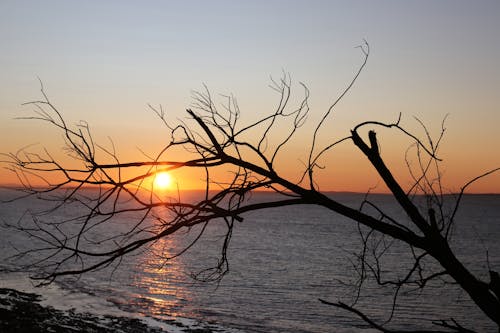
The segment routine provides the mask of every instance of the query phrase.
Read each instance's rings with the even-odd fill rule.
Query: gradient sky
[[[173,118],[184,118],[184,109],[191,104],[191,89],[201,89],[204,83],[215,93],[232,93],[237,97],[243,116],[254,117],[270,113],[278,100],[268,87],[270,76],[279,77],[283,69],[290,73],[295,82],[305,82],[311,91],[311,113],[308,124],[313,124],[347,84],[362,60],[362,53],[354,47],[366,39],[372,48],[367,67],[353,89],[340,104],[322,136],[325,141],[346,136],[355,123],[365,120],[393,121],[401,111],[404,126],[417,131],[415,116],[427,124],[432,133],[439,133],[441,120],[448,113],[447,132],[441,151],[445,184],[452,192],[474,176],[500,165],[500,1],[184,1],[44,1],[0,0],[0,152],[12,152],[27,144],[38,143],[51,147],[59,136],[40,124],[12,119],[30,114],[31,110],[21,103],[41,98],[38,77],[43,81],[46,92],[71,123],[86,119],[94,130],[98,139],[113,138],[124,159],[134,159],[138,147],[152,153],[168,138],[146,104],[162,104]],[[353,147],[342,147],[322,162],[329,168],[318,175],[322,190],[365,191],[379,182]],[[396,172],[403,183],[408,182],[402,170],[404,153],[409,143],[396,136],[387,136],[381,143],[384,155],[396,165]],[[307,145],[295,144],[283,158],[287,165],[300,165],[307,152]],[[500,175],[476,183],[474,192],[500,192]],[[3,169],[0,180],[5,183],[12,181]],[[301,92],[297,85],[294,91],[299,97]]]

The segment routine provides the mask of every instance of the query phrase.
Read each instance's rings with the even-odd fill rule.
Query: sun
[[[160,172],[155,175],[154,181],[154,185],[155,189],[164,190],[169,188],[172,183],[172,178],[169,173],[165,172]]]

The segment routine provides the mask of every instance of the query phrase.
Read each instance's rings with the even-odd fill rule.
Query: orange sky
[[[297,178],[310,146],[310,131],[322,114],[348,83],[362,61],[362,54],[355,47],[365,38],[370,43],[371,53],[368,65],[351,91],[342,101],[320,135],[322,145],[345,136],[356,123],[366,120],[393,121],[402,113],[402,125],[423,136],[414,117],[421,119],[435,135],[439,134],[441,120],[448,114],[446,135],[440,151],[444,183],[449,191],[456,191],[468,180],[490,169],[500,167],[500,153],[497,146],[500,141],[500,65],[500,4],[496,1],[449,1],[371,2],[318,1],[176,2],[88,1],[84,3],[57,1],[48,3],[5,1],[0,4],[0,41],[3,50],[0,59],[0,152],[13,152],[26,145],[34,143],[48,147],[57,155],[61,136],[46,126],[13,118],[32,114],[33,108],[22,106],[23,102],[40,99],[38,76],[43,82],[47,93],[70,123],[87,120],[99,141],[105,144],[112,138],[123,161],[141,158],[138,148],[154,155],[168,139],[168,134],[146,104],[163,105],[172,120],[184,119],[184,109],[190,106],[192,89],[201,90],[205,82],[214,95],[232,93],[238,100],[243,119],[255,119],[271,113],[279,100],[269,87],[269,76],[279,77],[283,68],[292,75],[294,103],[302,96],[299,80],[309,86],[311,113],[307,123],[282,157],[281,171],[293,179]],[[346,144],[321,161],[327,169],[317,172],[317,180],[323,190],[364,192],[378,184],[377,190],[385,191],[373,171],[352,145]],[[399,135],[385,133],[380,137],[382,150],[402,184],[410,184],[405,168],[404,153],[410,143]],[[500,193],[500,177],[498,173],[470,187],[471,192]],[[183,176],[177,178],[184,188],[199,187],[199,176]],[[5,184],[16,181],[3,168],[0,172],[0,182]]]

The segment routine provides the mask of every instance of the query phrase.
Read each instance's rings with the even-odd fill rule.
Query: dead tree
[[[348,218],[358,225],[362,242],[357,269],[359,279],[356,288],[362,288],[367,277],[372,277],[381,285],[393,285],[395,305],[399,290],[405,286],[424,288],[430,281],[445,277],[457,284],[493,322],[500,326],[500,298],[498,272],[490,271],[490,281],[482,281],[464,266],[449,246],[455,219],[464,191],[474,181],[500,169],[495,169],[476,178],[464,186],[458,196],[450,215],[445,212],[439,165],[438,150],[444,130],[435,142],[429,133],[423,140],[400,126],[400,118],[392,123],[366,121],[354,127],[348,136],[321,146],[319,138],[336,105],[350,90],[365,66],[369,55],[368,44],[360,46],[364,58],[351,82],[323,114],[313,130],[302,177],[296,182],[281,176],[275,165],[282,152],[305,122],[309,112],[309,90],[302,84],[304,96],[294,108],[291,104],[291,80],[288,74],[272,82],[272,87],[278,94],[280,100],[272,113],[252,123],[240,125],[240,111],[234,98],[230,95],[220,107],[208,91],[194,93],[194,106],[187,110],[188,118],[180,124],[172,125],[161,107],[151,107],[170,134],[170,142],[155,156],[132,162],[121,162],[112,145],[108,148],[95,142],[86,123],[70,126],[42,89],[43,100],[29,103],[37,112],[31,119],[49,123],[63,134],[68,161],[51,156],[50,152],[32,153],[23,150],[14,154],[8,154],[9,166],[22,183],[24,193],[54,203],[44,214],[52,213],[70,205],[78,205],[83,213],[76,218],[47,221],[34,212],[30,223],[23,222],[12,226],[36,239],[42,246],[18,253],[18,257],[26,257],[35,252],[39,260],[29,263],[39,271],[33,278],[44,284],[66,275],[76,275],[118,264],[122,257],[153,245],[159,239],[173,237],[181,230],[188,230],[197,225],[199,233],[190,244],[176,255],[180,255],[200,238],[211,224],[222,223],[226,231],[217,265],[197,273],[194,277],[206,281],[219,281],[228,271],[227,252],[233,230],[246,212],[293,205],[317,205]],[[367,198],[360,207],[349,207],[321,192],[314,178],[322,158],[338,146],[351,144],[363,154],[387,187],[407,217],[405,222],[392,217]],[[413,141],[417,163],[416,167],[408,161],[408,168],[415,184],[409,189],[403,189],[382,157],[376,128],[390,129]],[[183,200],[182,192],[175,198],[165,199],[156,195],[146,182],[161,171],[173,171],[182,169],[199,169],[204,175],[205,190],[203,197],[195,201]],[[406,245],[413,258],[413,265],[396,280],[385,280],[378,259],[390,245],[372,239],[386,239]],[[86,236],[106,224],[113,223],[129,213],[138,214],[136,222],[123,232],[96,240]],[[325,303],[351,312],[380,331],[393,332],[384,324],[377,323],[351,304],[321,300]],[[273,191],[279,199],[258,203],[247,200],[252,193],[260,190]],[[456,322],[443,320],[435,323],[448,331],[469,331]],[[273,135],[286,123],[289,131],[278,139]],[[232,176],[221,181],[214,175],[220,169]],[[422,208],[414,202],[417,195],[426,199],[426,208]],[[179,149],[187,157],[181,160],[171,159]],[[46,183],[43,187],[33,186],[33,179]],[[438,265],[424,265],[431,259]]]

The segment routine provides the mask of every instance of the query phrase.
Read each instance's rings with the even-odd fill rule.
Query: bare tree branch
[[[219,282],[229,270],[228,252],[234,228],[244,220],[245,213],[293,205],[316,205],[356,223],[361,245],[352,255],[354,300],[351,305],[341,302],[321,302],[348,311],[382,332],[398,332],[387,328],[397,314],[398,299],[403,292],[421,291],[432,282],[441,282],[444,288],[452,283],[461,288],[496,325],[500,324],[499,278],[497,272],[489,268],[490,283],[485,282],[468,269],[450,248],[451,231],[465,190],[473,183],[500,170],[496,168],[474,178],[463,186],[450,215],[446,210],[438,153],[445,130],[444,120],[436,140],[421,120],[415,119],[425,132],[423,140],[401,125],[401,115],[392,123],[369,120],[358,124],[343,138],[328,142],[319,150],[320,132],[338,104],[351,89],[366,65],[370,46],[365,42],[360,48],[364,57],[352,80],[322,115],[313,130],[302,177],[297,181],[286,178],[276,166],[280,153],[290,145],[309,115],[309,89],[301,83],[304,94],[297,105],[291,106],[292,85],[290,75],[285,73],[270,86],[280,95],[276,106],[267,116],[248,124],[240,124],[240,109],[233,95],[224,95],[222,104],[217,104],[206,85],[203,92],[193,92],[193,107],[186,110],[187,118],[174,123],[161,107],[149,106],[163,124],[171,140],[154,155],[143,154],[143,160],[121,161],[111,139],[106,147],[94,141],[90,126],[83,121],[72,126],[65,121],[61,113],[49,99],[41,85],[42,100],[25,104],[34,107],[34,116],[23,118],[47,123],[64,136],[64,157],[45,150],[32,152],[30,147],[2,155],[8,168],[16,175],[22,185],[21,196],[35,196],[48,204],[44,211],[30,211],[10,227],[24,233],[34,241],[33,248],[20,249],[15,258],[28,260],[27,266],[37,270],[34,278],[41,284],[50,283],[63,276],[80,274],[119,265],[123,257],[151,247],[161,239],[179,236],[183,231],[194,233],[194,237],[175,253],[164,257],[165,262],[183,254],[201,239],[214,224],[219,224],[223,230],[217,263],[192,274],[194,278],[205,281]],[[369,199],[369,192],[359,207],[352,207],[319,190],[314,175],[320,159],[341,144],[351,146],[362,153],[396,200],[401,215],[393,215]],[[388,129],[413,142],[412,149],[406,150],[406,161],[413,184],[407,190],[398,181],[383,158],[375,128]],[[204,182],[204,192],[196,198],[187,198],[180,189],[176,196],[162,197],[156,192],[152,181],[160,171],[198,170]],[[384,321],[379,324],[354,306],[362,296],[362,289],[370,282],[391,290],[391,306]],[[393,271],[386,271],[385,261],[394,246],[403,247],[411,262]],[[441,320],[434,323],[450,332],[471,332],[453,320]],[[258,191],[274,192],[273,199],[259,203],[249,199]],[[60,213],[64,208],[72,208],[76,215],[70,216]],[[134,222],[127,224],[117,222],[131,216]],[[111,233],[108,225],[123,228]]]

